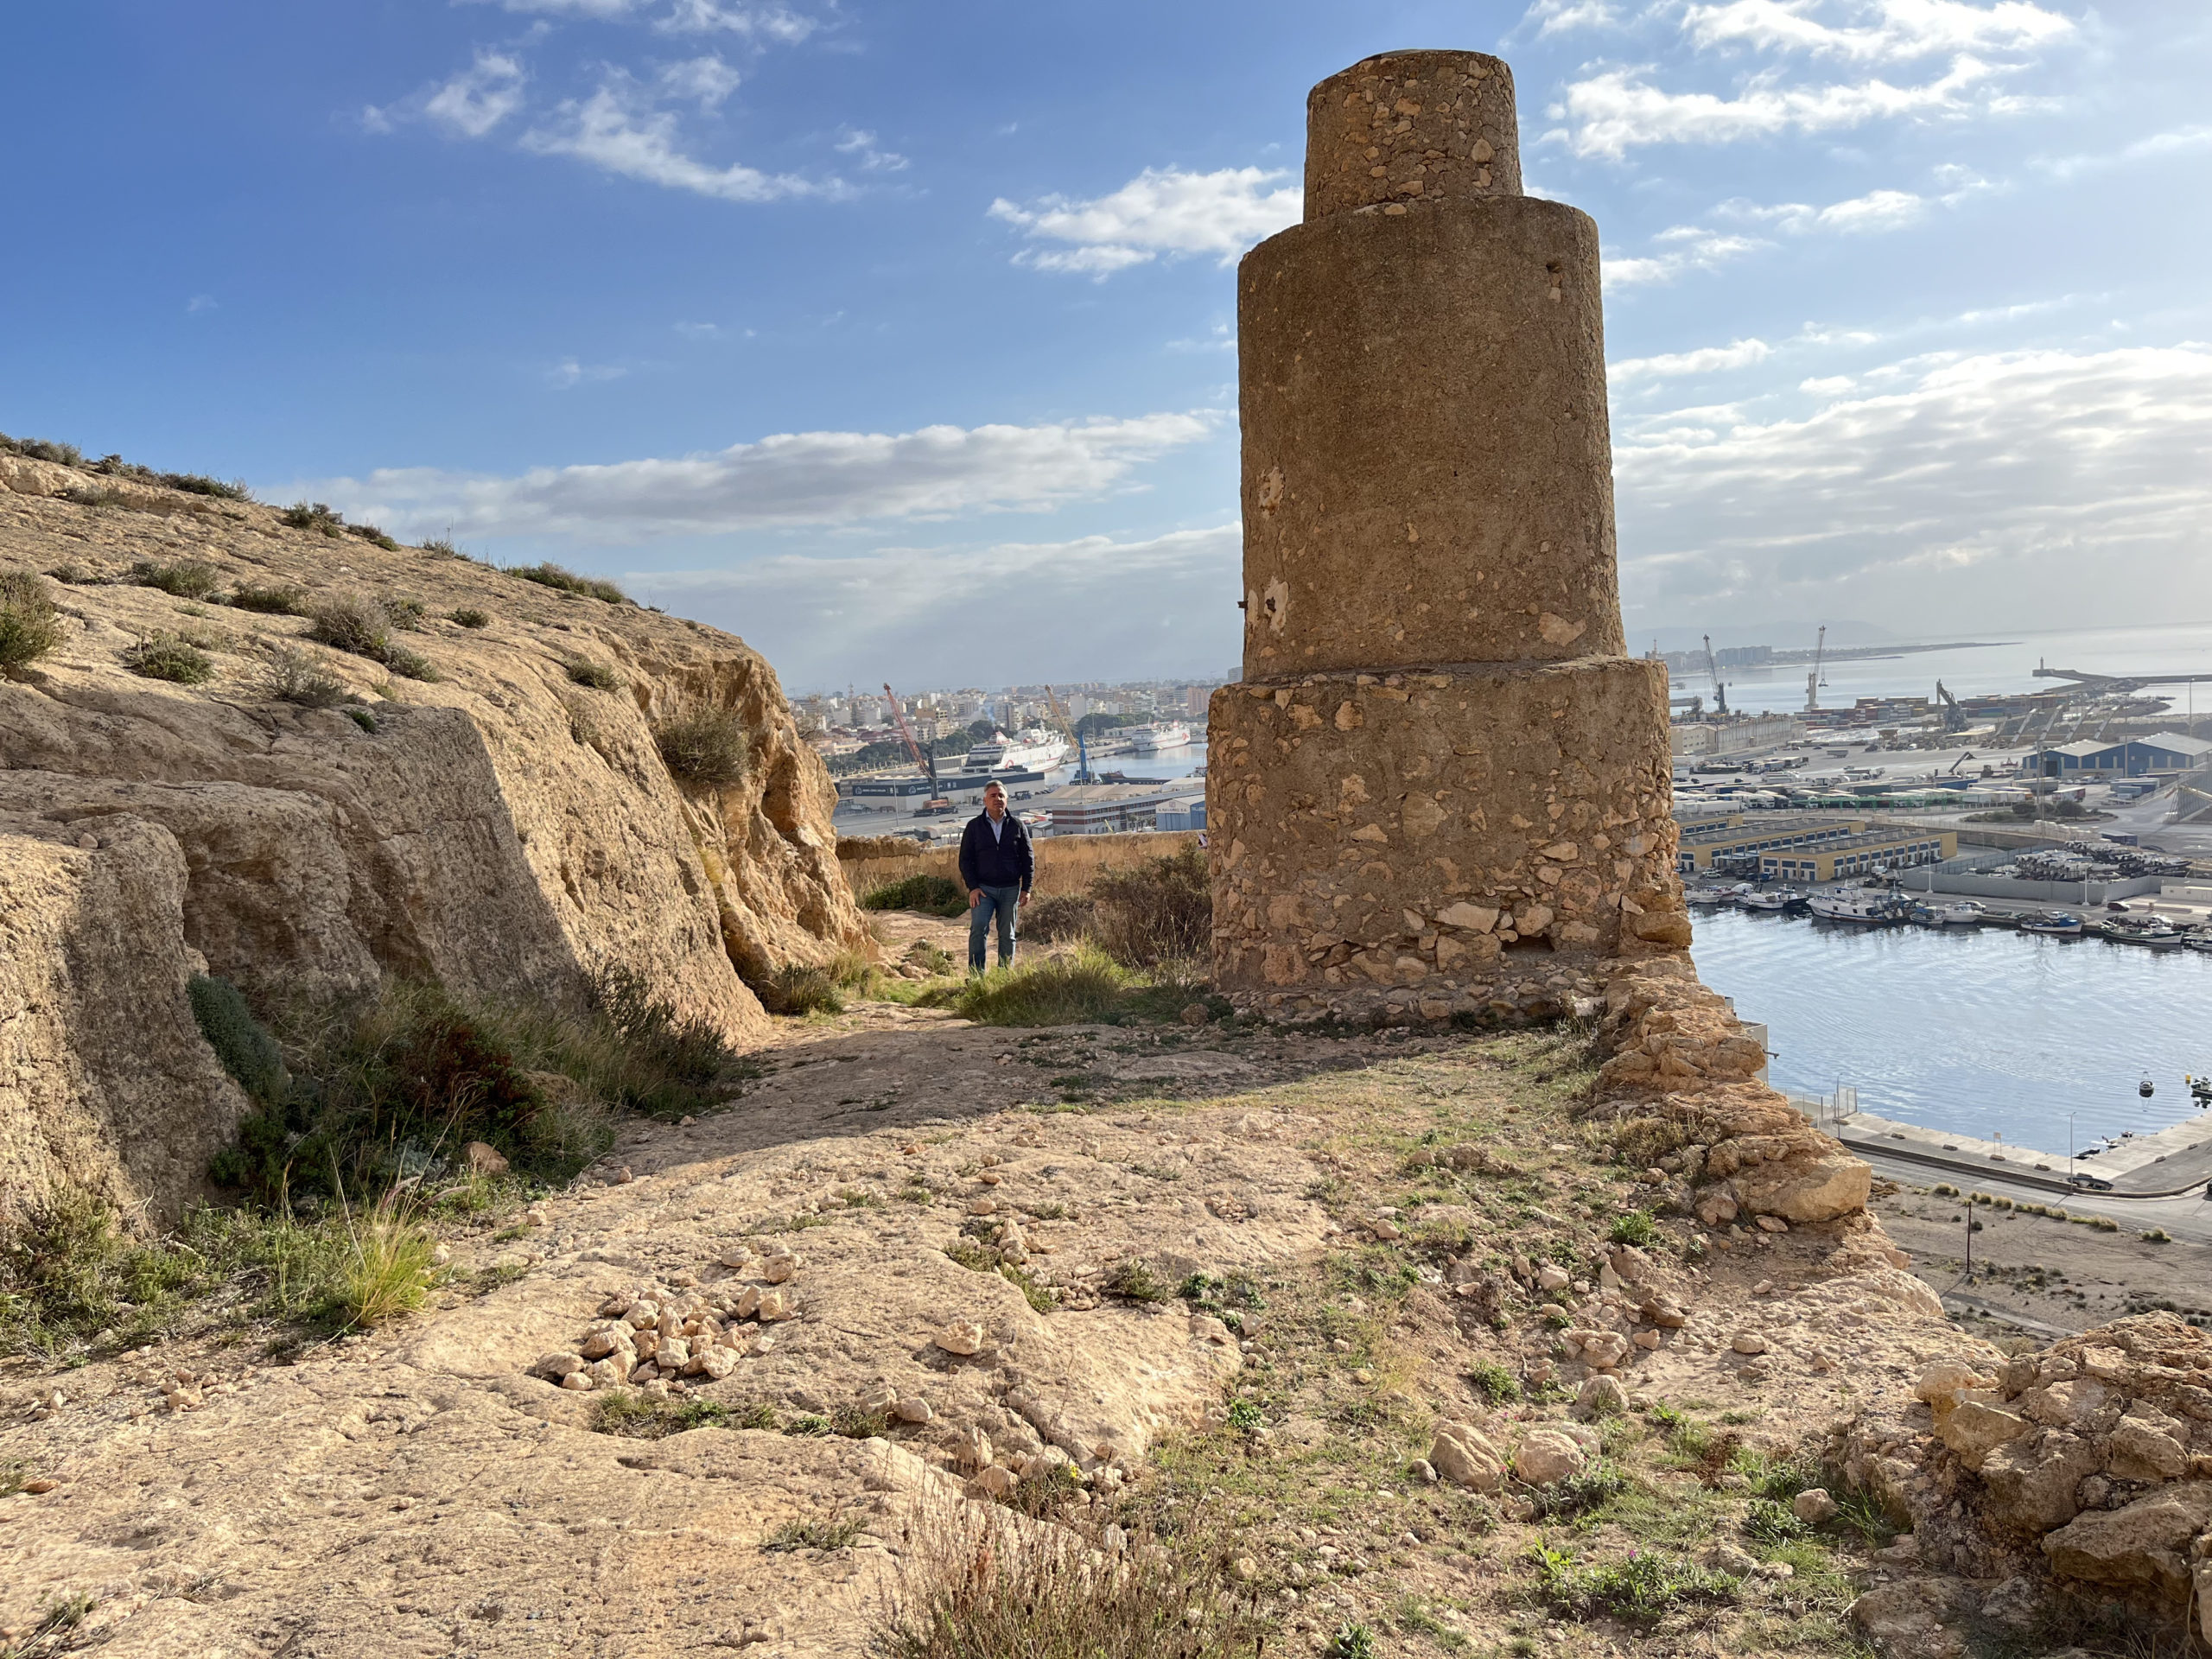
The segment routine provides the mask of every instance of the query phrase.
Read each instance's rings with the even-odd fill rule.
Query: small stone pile
[[[653,1282],[607,1298],[575,1350],[543,1355],[530,1372],[572,1390],[682,1382],[715,1382],[728,1376],[743,1357],[768,1351],[773,1336],[741,1328],[747,1320],[765,1327],[798,1316],[798,1304],[790,1284],[804,1261],[785,1245],[772,1243],[759,1251],[741,1247],[724,1254],[719,1263],[729,1274],[705,1289],[670,1287]]]

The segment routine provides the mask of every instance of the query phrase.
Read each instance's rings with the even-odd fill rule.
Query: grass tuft
[[[772,1014],[803,1015],[817,1013],[838,1014],[845,1007],[836,976],[830,967],[788,963],[772,970],[763,982],[754,988],[765,1008]]]
[[[1572,1553],[1565,1548],[1537,1546],[1538,1593],[1555,1611],[1581,1619],[1605,1613],[1630,1624],[1650,1625],[1681,1605],[1695,1602],[1719,1603],[1734,1599],[1740,1581],[1684,1560],[1653,1552],[1635,1552],[1624,1560],[1585,1567],[1577,1565]]]
[[[280,647],[274,651],[256,689],[271,701],[281,701],[311,709],[333,709],[353,700],[354,694],[319,661],[308,653]]]
[[[324,504],[299,501],[280,512],[279,520],[287,526],[304,531],[313,531],[334,538],[340,533],[345,523],[343,516]]]
[[[960,1015],[983,1024],[1031,1027],[1118,1020],[1124,1012],[1134,976],[1097,950],[1079,947],[1076,951],[990,972],[937,994],[937,1000]]]
[[[764,1539],[761,1547],[765,1551],[776,1552],[805,1549],[832,1551],[846,1549],[866,1530],[863,1522],[855,1519],[815,1519],[788,1522]]]
[[[906,910],[950,919],[964,914],[971,908],[967,890],[951,877],[936,874],[919,874],[875,887],[861,899],[863,908],[878,911]]]
[[[307,599],[306,590],[295,586],[259,586],[241,583],[231,594],[230,603],[234,608],[265,614],[301,615]]]
[[[613,671],[600,664],[586,659],[578,659],[566,664],[567,677],[574,683],[591,689],[611,692],[621,690],[624,683]]]
[[[556,590],[597,599],[607,603],[619,605],[631,603],[626,594],[614,583],[579,575],[556,564],[546,563],[537,565],[509,568],[506,573]]]
[[[1105,957],[1127,968],[1146,969],[1206,957],[1211,949],[1212,914],[1211,880],[1204,852],[1193,843],[1126,870],[1107,870],[1092,880],[1090,891],[1095,907],[1093,931]]]
[[[165,564],[141,561],[132,567],[131,582],[188,600],[205,600],[213,594],[219,584],[219,574],[213,565],[203,561],[183,561]]]
[[[481,610],[471,607],[461,607],[450,613],[449,620],[465,629],[480,630],[488,626],[491,620],[487,613]]]

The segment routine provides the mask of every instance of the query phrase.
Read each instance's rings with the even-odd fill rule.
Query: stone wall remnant
[[[1217,692],[1211,710],[1208,810],[1216,898],[1214,966],[1223,987],[1292,1008],[1389,1000],[1433,1014],[1482,1007],[1590,989],[1600,959],[1689,943],[1674,860],[1664,667],[1624,655],[1616,567],[1597,227],[1576,208],[1522,195],[1510,71],[1477,53],[1383,54],[1321,82],[1309,98],[1306,219],[1248,254],[1238,272],[1246,630],[1243,681]]]

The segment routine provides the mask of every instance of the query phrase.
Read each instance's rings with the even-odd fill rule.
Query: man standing
[[[975,974],[984,971],[987,938],[993,917],[996,917],[999,966],[1010,967],[1015,953],[1017,908],[1028,902],[1033,874],[1033,849],[1024,824],[1007,810],[1005,789],[995,780],[985,786],[983,811],[965,826],[959,856],[959,870],[970,900],[969,969]]]

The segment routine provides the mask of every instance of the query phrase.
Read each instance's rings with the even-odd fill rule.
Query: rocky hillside
[[[160,1216],[189,1195],[245,1106],[194,1030],[186,981],[199,971],[264,988],[353,993],[391,974],[436,979],[460,995],[576,1000],[596,973],[626,967],[658,998],[744,1045],[768,1027],[755,991],[779,967],[874,949],[835,861],[830,780],[797,734],[772,669],[737,639],[592,588],[523,579],[442,549],[404,548],[369,529],[151,481],[0,454],[0,581],[22,606],[52,606],[50,646],[0,681],[0,1211],[33,1205],[64,1184]]]

